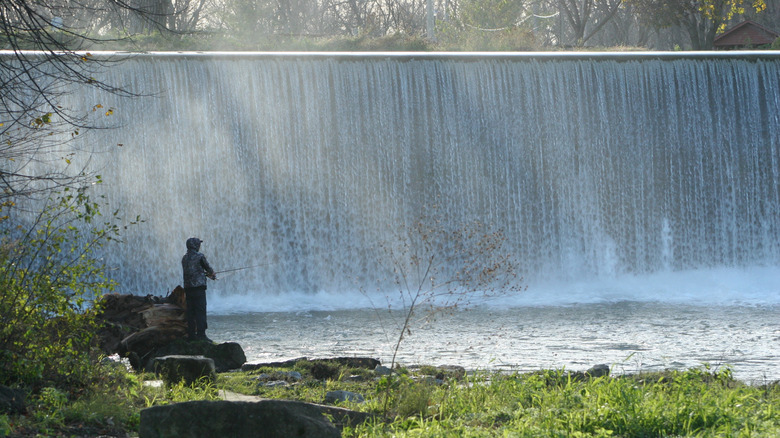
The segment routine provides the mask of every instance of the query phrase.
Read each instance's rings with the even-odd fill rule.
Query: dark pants
[[[185,288],[186,300],[186,318],[188,327],[187,329],[188,337],[192,338],[199,337],[205,337],[205,331],[207,328],[207,311],[206,286],[202,286],[191,288]]]

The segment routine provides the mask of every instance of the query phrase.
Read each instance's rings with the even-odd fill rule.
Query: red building
[[[715,49],[720,50],[746,49],[771,44],[778,38],[780,38],[780,33],[772,30],[750,20],[746,20],[734,26],[715,38],[714,43]]]

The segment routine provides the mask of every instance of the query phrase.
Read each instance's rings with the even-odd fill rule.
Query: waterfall
[[[446,227],[478,219],[505,231],[507,247],[518,257],[525,281],[592,279],[702,269],[777,266],[780,262],[780,63],[778,55],[584,54],[496,55],[416,54],[165,54],[138,55],[109,68],[102,79],[150,95],[128,100],[89,89],[73,94],[69,107],[88,109],[99,103],[115,113],[105,121],[116,128],[83,135],[75,147],[108,146],[109,152],[93,156],[93,165],[106,181],[98,190],[113,207],[146,221],[126,231],[126,244],[104,255],[125,292],[163,294],[180,282],[180,261],[188,236],[204,239],[203,251],[218,270],[270,263],[265,267],[242,271],[241,280],[214,285],[225,294],[246,293],[259,299],[275,293],[334,293],[371,285],[355,284],[389,268],[379,247],[433,204]]]

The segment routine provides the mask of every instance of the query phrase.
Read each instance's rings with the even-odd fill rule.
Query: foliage
[[[91,108],[71,108],[64,104],[66,97],[73,92],[94,89],[119,96],[136,96],[132,91],[101,80],[106,67],[117,60],[101,60],[82,50],[85,44],[106,41],[104,31],[118,32],[124,20],[140,16],[152,22],[161,17],[122,0],[95,1],[89,0],[73,0],[65,2],[44,2],[36,0],[13,0],[0,2],[0,48],[4,51],[0,58],[0,200],[38,195],[47,196],[51,191],[69,187],[75,188],[85,183],[90,175],[70,169],[70,156],[62,157],[61,146],[72,138],[99,124],[93,119],[99,104]],[[114,110],[110,109],[104,113],[108,116]]]
[[[435,214],[437,209],[435,205],[427,209],[426,213],[408,227],[399,232],[394,242],[382,245],[392,265],[392,282],[398,289],[397,300],[388,296],[388,314],[377,313],[384,327],[384,319],[391,319],[395,325],[395,337],[390,365],[391,370],[395,369],[397,355],[406,336],[412,334],[412,330],[431,322],[439,315],[465,308],[500,295],[515,293],[522,290],[516,271],[516,263],[513,256],[504,249],[505,237],[501,231],[494,231],[478,220],[459,227],[448,227]],[[391,373],[385,392],[385,412],[388,408],[393,377]],[[401,313],[393,312],[394,301],[400,303]]]
[[[732,379],[727,369],[715,372],[694,369],[657,374],[587,379],[576,379],[561,369],[525,374],[502,375],[490,374],[472,376],[467,382],[430,387],[426,414],[415,413],[407,417],[400,416],[388,424],[366,424],[358,427],[344,436],[413,436],[417,437],[452,436],[588,437],[709,436],[772,436],[780,431],[780,421],[774,413],[780,405],[780,392],[742,385]]]
[[[205,32],[195,35],[173,35],[162,32],[155,32],[150,34],[137,36],[132,39],[96,43],[91,46],[91,50],[168,51],[192,50],[197,51],[323,51],[327,52],[340,51],[426,51],[437,50],[436,46],[424,38],[399,34],[383,36],[374,36],[364,33],[355,35],[329,36],[300,36],[265,34],[257,34],[242,38],[223,32]]]
[[[33,214],[11,202],[6,202],[1,209],[5,216],[0,219],[0,307],[0,384],[18,383],[36,385],[51,382],[79,386],[91,377],[89,355],[92,338],[95,331],[94,310],[87,307],[88,301],[113,288],[113,283],[105,278],[102,263],[95,255],[95,251],[118,237],[117,213],[108,221],[99,224],[100,214],[99,205],[88,198],[86,189],[66,189],[43,204],[39,213]]]
[[[451,23],[441,23],[437,46],[439,50],[458,51],[529,51],[538,50],[540,46],[531,31],[525,27],[512,26],[496,29],[485,29],[467,26],[457,26]]]
[[[462,0],[460,4],[459,19],[466,27],[496,30],[512,27],[519,23],[524,11],[526,5],[521,2],[506,0]]]
[[[780,385],[775,384],[762,387],[749,386],[733,379],[730,368],[713,370],[706,366],[696,369],[593,378],[563,370],[546,370],[529,373],[474,373],[461,380],[452,379],[436,382],[428,377],[435,367],[418,367],[418,374],[405,369],[393,379],[385,377],[357,383],[344,379],[327,382],[327,389],[343,389],[367,395],[365,404],[351,404],[349,408],[376,413],[384,413],[382,400],[389,384],[391,397],[385,421],[371,422],[345,430],[343,436],[354,437],[409,436],[420,437],[463,436],[580,437],[715,436],[732,437],[750,431],[746,436],[772,436],[780,432],[780,419],[775,414],[780,405]],[[271,369],[248,373],[232,373],[220,376],[218,384],[240,393],[321,403],[325,389],[308,375],[299,383],[271,390],[257,385],[254,379],[259,372],[266,373]]]
[[[762,13],[766,8],[766,0],[706,0],[702,1],[680,0],[667,1],[657,0],[627,0],[636,10],[638,15],[646,22],[657,28],[666,28],[674,26],[678,26],[688,33],[693,49],[711,49],[715,35],[724,31],[731,20],[751,10],[756,13]]]
[[[174,403],[182,402],[192,400],[219,400],[218,389],[205,378],[202,381],[189,385],[182,381],[168,388],[167,398]]]
[[[751,9],[756,13],[764,12],[767,6],[765,0],[707,0],[700,3],[699,10],[709,19],[718,24],[717,30],[718,34],[724,32],[729,21],[736,16],[744,15],[746,11]]]
[[[176,385],[172,387],[145,385],[142,380],[152,375],[136,375],[109,360],[97,363],[100,377],[78,394],[51,387],[44,388],[33,398],[26,416],[0,416],[0,431],[14,435],[81,436],[123,436],[137,432],[140,410],[152,406],[191,400],[216,400],[224,390],[268,398],[321,403],[327,391],[344,390],[364,394],[366,403],[344,403],[347,408],[382,415],[385,385],[392,385],[390,408],[387,416],[378,416],[377,420],[345,429],[342,437],[418,437],[465,436],[480,437],[503,436],[534,437],[641,437],[686,436],[727,437],[744,436],[777,436],[780,431],[780,383],[751,387],[733,379],[730,368],[712,369],[706,366],[694,369],[591,378],[584,374],[559,369],[522,373],[475,372],[460,378],[434,380],[430,374],[438,369],[428,366],[400,370],[395,379],[369,378],[358,381],[348,378],[355,370],[340,365],[337,379],[317,380],[307,370],[312,369],[303,362],[280,368],[271,367],[252,371],[219,374],[214,384]],[[266,375],[285,373],[299,371],[303,377],[285,386],[265,386],[261,378]]]
[[[4,437],[10,435],[12,431],[11,422],[9,417],[8,416],[4,414],[0,414],[0,437]]]
[[[359,50],[402,50],[397,41],[419,42],[422,50],[548,50],[565,47],[594,46],[642,46],[648,48],[671,49],[687,32],[695,44],[715,31],[744,18],[751,18],[767,9],[766,0],[624,0],[551,1],[463,0],[434,2],[436,17],[435,37],[429,40],[425,35],[427,5],[425,1],[375,0],[348,3],[326,0],[311,2],[296,0],[277,2],[262,0],[245,1],[179,0],[143,2],[77,0],[42,4],[29,10],[38,13],[18,16],[25,8],[10,9],[5,15],[10,18],[6,33],[14,36],[1,44],[3,48],[63,49],[66,55],[72,50],[252,50],[269,51],[292,50],[353,50],[346,47],[358,45]],[[98,65],[95,60],[79,64],[76,57],[59,57],[78,71]],[[763,14],[762,23],[773,29],[780,25],[777,14]],[[32,31],[17,28],[16,22],[35,24]],[[14,0],[11,4],[30,5],[31,0]],[[521,43],[518,36],[532,37]],[[88,74],[94,78],[99,82],[100,75]],[[457,46],[456,41],[468,43]]]
[[[31,436],[121,436],[123,431],[137,429],[140,418],[140,409],[148,407],[151,402],[165,401],[164,395],[158,394],[162,389],[144,385],[139,376],[129,373],[124,365],[109,359],[93,362],[92,379],[86,387],[76,392],[70,392],[54,387],[44,387],[28,399],[28,415],[10,418],[8,424],[8,434]]]

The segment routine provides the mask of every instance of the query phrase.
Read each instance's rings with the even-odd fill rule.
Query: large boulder
[[[200,381],[204,379],[212,384],[216,379],[214,360],[201,356],[174,355],[155,358],[153,364],[154,372],[162,377],[163,381],[169,384],[175,384],[182,381],[189,385]]]
[[[185,303],[183,287],[178,286],[166,297],[150,295],[142,296],[123,294],[107,294],[101,297],[97,306],[102,325],[98,333],[101,347],[106,354],[120,353],[127,356],[134,355],[140,357],[171,339],[178,339],[186,336]]]
[[[100,333],[101,345],[106,353],[111,354],[116,353],[129,358],[131,366],[136,370],[154,372],[154,358],[173,355],[204,356],[213,359],[217,373],[240,368],[246,361],[246,357],[240,345],[236,343],[225,343],[217,345],[209,341],[186,342],[186,299],[184,289],[178,286],[165,297],[110,294],[105,295],[99,300],[100,317],[104,323]]]
[[[278,438],[313,437],[319,438],[340,437],[342,428],[347,425],[353,426],[367,420],[371,415],[340,408],[286,400],[262,400],[255,402],[206,401],[196,401],[151,407],[141,411],[139,433],[139,438],[218,437],[247,438],[251,437]]]
[[[153,326],[145,328],[130,335],[121,341],[119,351],[120,355],[128,357],[133,368],[137,370],[143,368],[148,364],[156,357],[161,356],[161,354],[155,354],[155,352],[178,340],[182,340],[185,333],[177,329],[163,326]]]
[[[241,368],[246,361],[246,357],[242,347],[238,343],[232,342],[217,344],[207,341],[197,341],[176,340],[163,344],[146,354],[145,359],[141,366],[146,371],[154,371],[153,362],[155,358],[174,355],[203,356],[212,359],[214,362],[216,371],[219,373]]]

